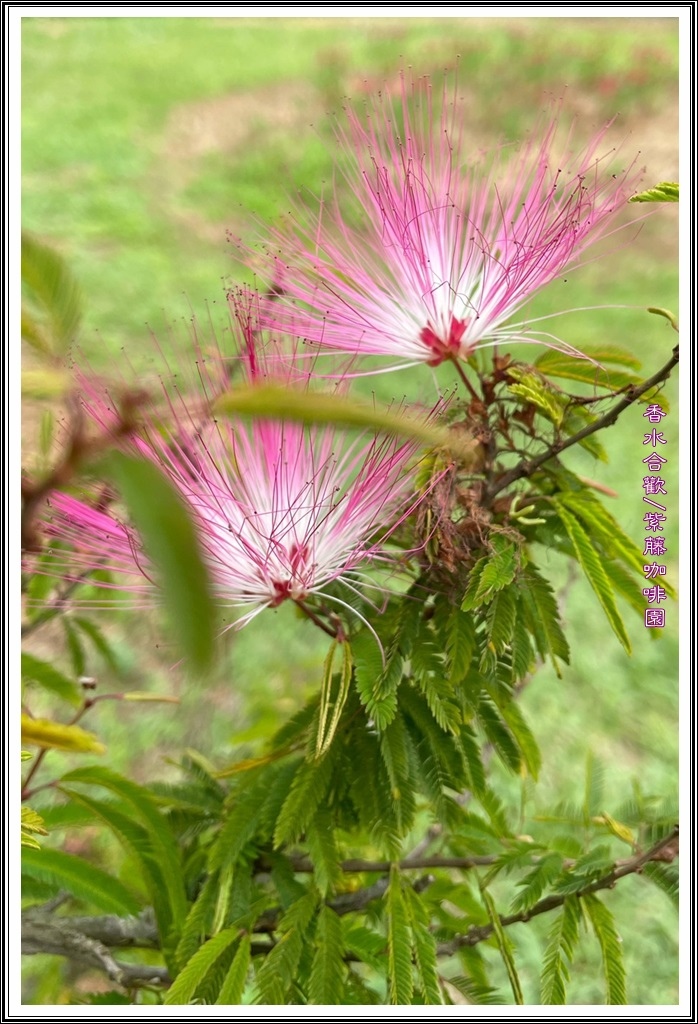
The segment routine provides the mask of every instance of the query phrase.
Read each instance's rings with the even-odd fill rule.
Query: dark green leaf
[[[551,586],[530,562],[518,581],[527,628],[533,636],[540,656],[544,658],[550,653],[555,671],[560,677],[560,672],[555,659],[556,655],[568,664],[570,654],[568,644],[560,625],[559,612]]]
[[[330,813],[320,810],[308,825],[306,831],[306,841],[314,869],[314,880],[321,894],[325,897],[329,891],[335,888],[342,875]]]
[[[191,517],[174,487],[153,463],[115,451],[102,461],[102,468],[107,477],[115,481],[122,495],[148,555],[157,571],[164,605],[168,612],[176,641],[195,670],[203,671],[211,665],[214,656],[215,612],[210,582]]]
[[[329,786],[338,754],[338,744],[333,744],[321,757],[301,762],[295,775],[291,789],[279,814],[274,832],[274,843],[277,848],[288,842],[294,842],[299,838],[323,802]]]
[[[22,853],[22,871],[41,881],[57,883],[77,898],[91,904],[96,908],[108,914],[120,914],[133,915],[138,913],[142,908],[138,900],[119,880],[88,862],[84,858],[54,850],[44,849],[39,850],[24,849]]]
[[[512,902],[511,907],[511,913],[526,912],[534,906],[559,875],[562,868],[563,859],[559,854],[554,853],[542,856],[532,870],[525,875],[516,885],[521,889]]]
[[[39,683],[43,688],[75,706],[81,705],[83,699],[80,689],[77,684],[62,674],[51,665],[23,651],[21,657],[21,666],[22,678],[28,680]]]

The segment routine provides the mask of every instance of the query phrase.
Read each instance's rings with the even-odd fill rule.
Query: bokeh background
[[[420,76],[458,67],[459,90],[468,99],[466,135],[473,153],[521,137],[564,92],[564,118],[574,121],[579,147],[605,120],[617,116],[609,136],[623,167],[640,151],[647,186],[678,175],[678,21],[652,18],[275,19],[127,18],[23,18],[23,225],[60,250],[83,287],[84,321],[73,355],[102,372],[152,361],[154,334],[163,349],[180,348],[192,316],[220,337],[226,330],[225,284],[251,279],[227,233],[251,245],[264,238],[265,224],[283,218],[291,194],[302,187],[316,195],[331,186],[337,151],[331,119],[348,97],[358,102],[409,66]],[[659,801],[675,799],[677,787],[677,608],[667,607],[667,627],[650,635],[628,609],[625,619],[635,648],[631,659],[619,648],[585,581],[553,564],[573,650],[572,666],[560,680],[544,668],[521,696],[546,758],[537,794],[528,794],[527,815],[556,801],[580,802],[588,770],[604,777],[608,812],[616,814],[637,791]],[[192,746],[220,767],[245,751],[254,754],[272,725],[294,711],[319,683],[325,646],[285,606],[227,637],[219,669],[204,687],[174,668],[158,622],[124,613],[107,624],[122,667],[117,681],[103,663],[89,668],[104,687],[150,689],[179,696],[180,706],[101,707],[88,724],[108,743],[110,763],[144,781],[169,777],[176,754]],[[572,345],[618,343],[638,354],[648,375],[664,363],[676,339],[667,322],[646,313],[646,305],[677,308],[677,208],[664,206],[596,251],[598,256],[540,294],[530,308],[533,316],[576,307],[623,306],[570,314],[556,321],[556,330]],[[670,901],[640,878],[618,887],[612,901],[626,945],[630,1002],[653,1005],[677,1001],[677,923]],[[609,464],[595,464],[585,453],[570,453],[569,465],[614,491],[609,506],[627,533],[643,544],[643,417],[638,405],[605,435]],[[662,425],[667,439],[669,579],[677,581],[678,416],[675,379],[665,387],[671,412]],[[534,1003],[544,931],[533,924],[512,929],[528,1001]],[[61,961],[34,957],[29,970],[28,997],[36,1003],[60,1001],[66,976]],[[581,950],[570,994],[571,1002],[594,1004],[604,999],[598,956],[592,941]],[[433,394],[434,383],[412,371],[380,377],[366,385],[388,399]],[[24,461],[31,468],[41,459],[39,436],[46,407],[27,402],[23,428]],[[31,640],[39,656],[64,658],[62,645],[49,627]],[[65,839],[73,853],[99,850],[100,838],[87,830],[68,831]],[[496,785],[513,801],[519,801],[520,782],[501,776]],[[51,754],[56,770],[69,758]]]

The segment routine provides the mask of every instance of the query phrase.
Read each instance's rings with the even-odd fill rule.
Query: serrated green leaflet
[[[655,186],[631,197],[628,201],[632,203],[638,203],[657,202],[662,203],[673,202],[679,202],[679,184],[675,182],[660,182]]]
[[[581,897],[582,906],[591,923],[600,947],[606,986],[606,1002],[610,1005],[626,1005],[626,981],[622,947],[613,916],[604,903],[596,896],[592,894]]]
[[[315,937],[316,946],[308,986],[308,991],[311,1005],[341,1005],[343,1001],[344,978],[346,973],[346,967],[343,960],[344,948],[341,920],[331,908],[323,906],[318,915]]]
[[[249,936],[243,934],[216,1001],[216,1005],[236,1005],[240,1003],[243,995],[251,957],[251,940]]]
[[[566,1000],[566,987],[570,977],[569,969],[579,937],[579,923],[582,915],[578,899],[573,896],[566,899],[560,912],[556,918],[550,931],[548,943],[543,958],[541,977],[541,992],[542,1002],[547,1005],[564,1005]]]
[[[314,893],[306,893],[291,905],[280,920],[278,929],[282,937],[267,956],[257,974],[255,981],[256,993],[255,1002],[259,1004],[281,1005],[285,1003],[287,991],[294,983],[298,966],[304,947],[305,937],[315,914],[318,899]]]
[[[197,989],[220,956],[237,940],[240,934],[239,929],[233,927],[219,933],[201,946],[178,975],[165,997],[164,1005],[187,1005],[195,994]]]
[[[397,1005],[407,1005],[411,1003],[413,988],[411,937],[407,914],[403,898],[400,874],[397,866],[392,866],[389,884],[385,899],[388,937],[388,971],[390,1002]]]

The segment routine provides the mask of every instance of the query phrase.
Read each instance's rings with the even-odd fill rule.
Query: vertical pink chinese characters
[[[659,475],[668,461],[658,450],[652,450],[643,460],[647,474],[643,480],[644,502],[657,511],[647,511],[644,516],[645,532],[650,535],[645,537],[644,554],[653,559],[643,566],[645,579],[652,582],[642,590],[648,605],[645,611],[645,627],[650,628],[661,628],[665,626],[665,611],[661,604],[667,597],[666,589],[659,583],[660,578],[666,576],[666,564],[656,561],[656,557],[664,557],[667,553],[666,543],[663,534],[667,508],[655,498],[667,495],[666,481]],[[657,426],[667,414],[658,404],[649,404],[643,415],[653,427],[645,434],[643,444],[656,449],[667,444],[666,438]]]

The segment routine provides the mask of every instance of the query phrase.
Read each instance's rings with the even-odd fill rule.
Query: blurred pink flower
[[[312,344],[347,353],[393,357],[396,365],[438,364],[447,359],[466,359],[478,347],[522,340],[567,348],[552,335],[508,322],[535,292],[562,273],[593,242],[609,232],[613,220],[633,191],[639,175],[631,169],[616,176],[607,166],[615,151],[597,155],[609,125],[595,134],[581,154],[575,156],[567,143],[558,146],[556,118],[541,134],[524,142],[512,160],[502,164],[503,149],[488,164],[463,165],[462,131],[469,115],[464,99],[444,97],[438,122],[433,112],[430,81],[423,79],[409,85],[404,78],[397,102],[386,90],[362,116],[347,108],[348,130],[339,132],[339,141],[349,165],[344,174],[356,200],[346,215],[335,198],[322,202],[319,214],[304,209],[292,229],[279,229],[273,236],[271,281],[282,298],[269,304],[266,323],[276,329],[291,324]]]
[[[263,609],[318,594],[333,581],[342,579],[350,590],[362,585],[360,569],[373,560],[393,562],[384,546],[393,529],[418,504],[413,473],[418,443],[373,436],[350,437],[334,429],[272,420],[233,422],[204,415],[210,401],[229,387],[228,364],[218,356],[196,360],[200,392],[193,396],[180,391],[176,382],[162,383],[168,409],[146,412],[147,428],[126,444],[159,466],[176,488],[190,510],[220,604],[248,609],[239,626]],[[111,510],[100,510],[62,492],[51,495],[47,531],[68,546],[54,550],[54,568],[67,578],[76,580],[97,567],[117,572],[130,592],[146,595],[156,594],[147,557],[134,530]],[[264,379],[287,386],[309,386],[310,379],[288,347],[269,340],[262,342],[248,323],[243,325],[244,351],[234,362],[247,384]],[[83,401],[88,417],[104,431],[113,430],[119,417],[96,383],[83,377]],[[347,606],[335,592],[325,599]]]

